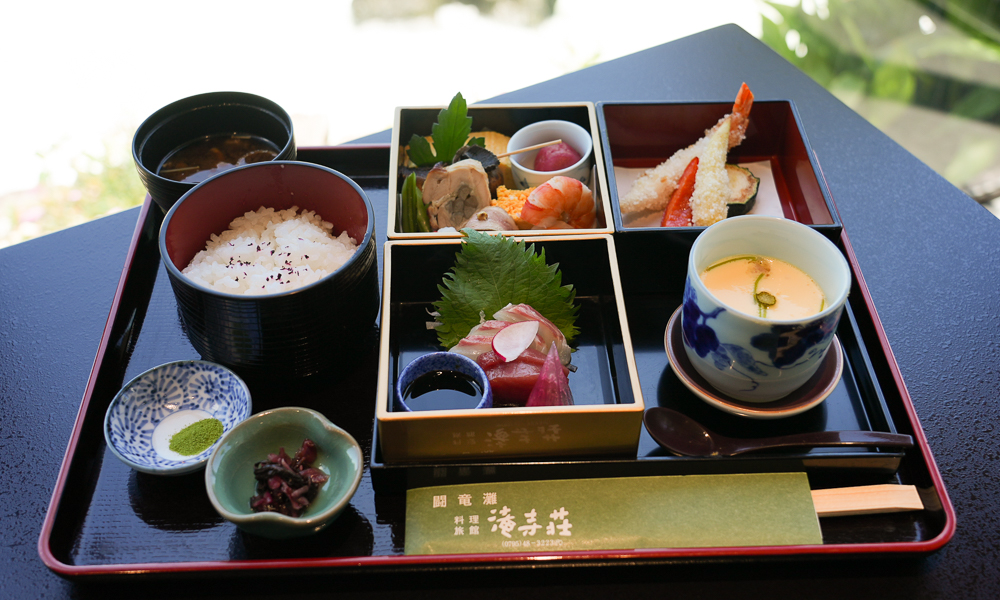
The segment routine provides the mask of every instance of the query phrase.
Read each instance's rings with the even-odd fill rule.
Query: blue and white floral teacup
[[[791,220],[767,216],[740,216],[723,220],[702,232],[693,244],[689,257],[682,312],[683,341],[686,353],[695,369],[717,390],[735,399],[754,402],[767,402],[780,399],[806,383],[821,364],[830,346],[851,286],[851,271],[841,251],[829,240],[811,228]],[[825,293],[825,309],[803,319],[781,320],[763,318],[735,310],[721,301],[707,289],[700,276],[705,269],[721,260],[738,255],[753,255],[774,258],[787,262],[808,274]]]

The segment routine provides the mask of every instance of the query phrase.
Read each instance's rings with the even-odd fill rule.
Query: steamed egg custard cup
[[[105,414],[104,434],[107,445],[114,455],[136,471],[160,475],[179,475],[193,472],[203,468],[218,439],[194,455],[183,455],[171,448],[171,439],[187,427],[205,419],[216,419],[221,422],[224,435],[252,413],[251,393],[242,379],[223,366],[206,361],[184,360],[159,365],[136,376],[123,387],[111,402]]]
[[[809,227],[788,219],[765,216],[740,216],[723,220],[705,229],[694,242],[689,255],[682,311],[682,325],[684,350],[693,367],[712,387],[733,398],[751,402],[767,402],[781,399],[806,383],[816,371],[831,346],[851,284],[851,272],[845,257],[832,242]],[[707,268],[724,259],[742,255],[769,257],[787,262],[810,276],[824,292],[825,300],[823,311],[800,319],[781,320],[764,318],[737,311],[721,301],[707,289],[700,276]]]
[[[205,473],[206,491],[213,506],[220,515],[247,533],[273,539],[285,539],[318,533],[332,523],[349,504],[360,483],[364,462],[362,451],[354,437],[331,422],[321,413],[302,407],[282,407],[259,413],[241,423],[221,439],[209,458]],[[292,457],[307,437],[317,445],[317,456],[311,465],[329,476],[300,517],[292,517],[276,512],[254,512],[250,505],[251,498],[256,495],[255,463],[267,460],[269,454],[283,449]]]

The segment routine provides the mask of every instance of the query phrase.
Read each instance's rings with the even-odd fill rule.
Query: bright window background
[[[726,23],[735,23],[772,46],[934,169],[988,205],[994,187],[1000,193],[1000,46],[982,19],[943,14],[932,1],[756,0],[449,0],[305,0],[283,3],[248,0],[238,3],[178,0],[167,4],[105,0],[86,2],[18,2],[6,8],[0,43],[0,79],[6,92],[0,98],[4,143],[0,145],[0,248],[137,205],[145,194],[130,159],[131,134],[148,114],[178,99],[207,91],[236,90],[262,95],[282,105],[292,116],[300,146],[337,144],[390,128],[396,105],[443,105],[459,90],[472,103]],[[934,85],[955,88],[933,92]]]

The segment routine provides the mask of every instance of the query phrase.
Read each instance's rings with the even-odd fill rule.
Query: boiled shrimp
[[[593,228],[596,222],[596,206],[592,193],[589,188],[576,179],[560,176],[556,176],[538,187],[529,195],[522,208],[519,218],[532,224],[532,229],[583,228]]]
[[[713,136],[725,122],[729,123],[728,150],[740,144],[744,140],[749,120],[749,115],[753,101],[753,94],[747,85],[743,83],[734,102],[732,112],[724,116],[699,140],[690,146],[678,151],[666,161],[654,168],[648,170],[634,182],[633,186],[620,202],[621,211],[624,215],[646,210],[664,210],[669,199],[675,188],[680,177],[687,165],[695,157],[701,157],[708,147]]]

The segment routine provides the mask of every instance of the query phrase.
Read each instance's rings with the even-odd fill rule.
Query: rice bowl
[[[170,281],[185,334],[201,358],[227,366],[245,378],[301,377],[350,367],[360,345],[373,341],[380,302],[376,244],[373,238],[374,214],[367,196],[357,184],[337,171],[317,164],[289,161],[271,161],[236,167],[201,182],[174,204],[165,216],[159,231],[160,255]],[[267,222],[283,211],[313,216],[321,233],[302,235],[293,230],[294,248],[275,248],[275,257],[281,258],[276,274],[263,274],[265,288],[249,295],[227,287],[224,292],[197,282],[183,272],[206,247],[206,241],[224,237],[233,222],[258,213],[263,206]],[[346,258],[340,267],[322,263],[311,245],[328,236],[357,241],[356,251],[344,251]],[[291,257],[278,254],[292,254],[298,260],[307,260],[317,279],[292,289],[290,284],[275,284],[276,291],[267,290],[267,284],[287,279],[282,267],[294,267]],[[260,255],[271,255],[264,245],[269,241],[256,236],[241,248],[255,255],[261,241]],[[252,274],[240,264],[238,269],[220,269],[238,285]],[[249,256],[231,254],[217,260],[222,268],[231,259],[250,264]],[[229,250],[235,250],[235,240],[224,242]],[[328,232],[322,223],[333,224]]]

